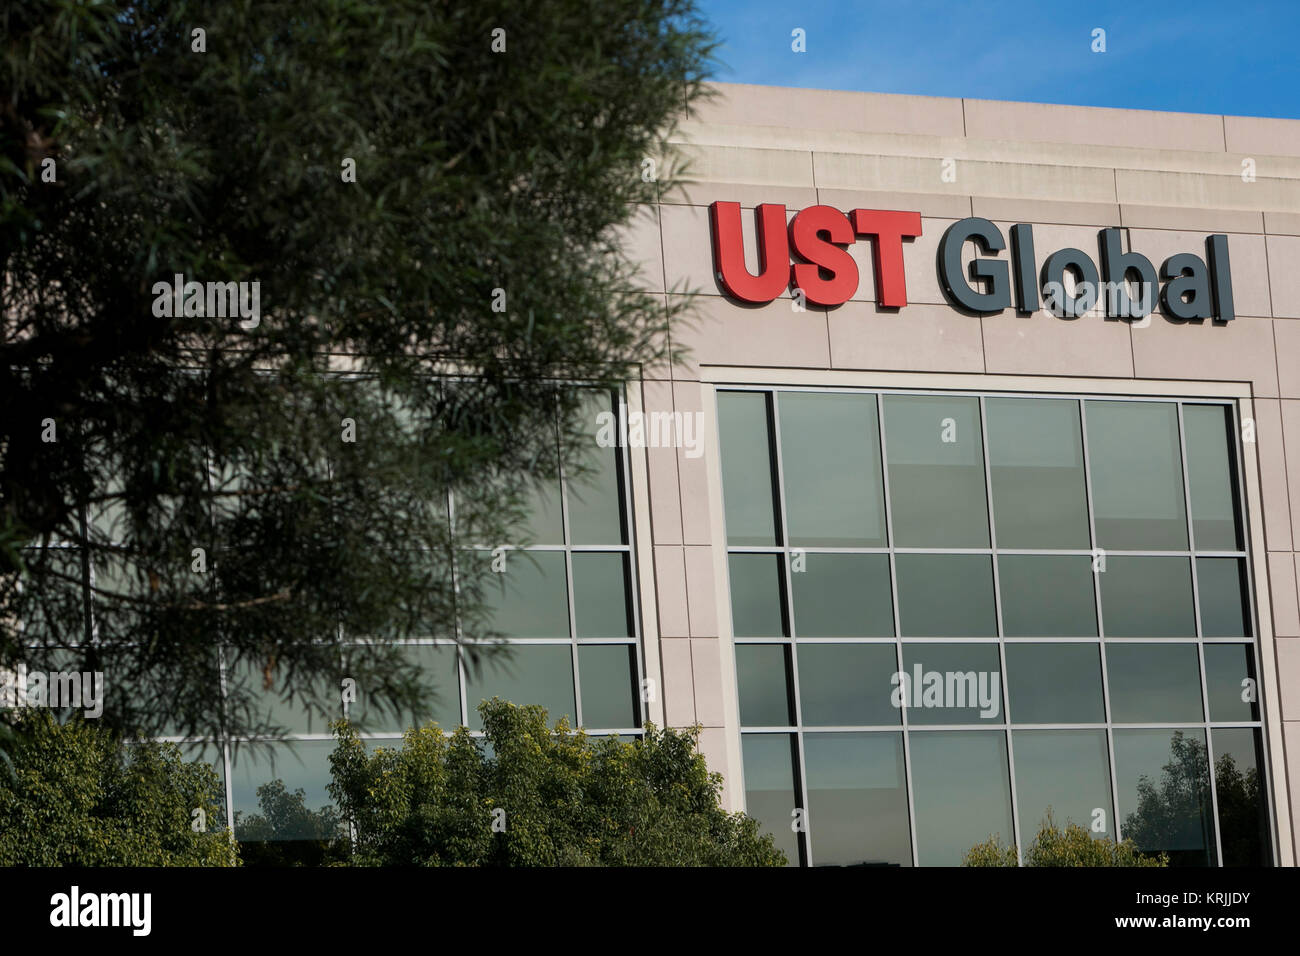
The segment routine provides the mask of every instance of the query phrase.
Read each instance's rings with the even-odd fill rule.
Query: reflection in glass
[[[314,740],[255,745],[244,743],[233,746],[230,785],[236,838],[242,841],[308,841],[329,840],[341,834],[341,820],[327,790],[330,779],[329,756],[336,746],[334,740]]]
[[[998,645],[994,643],[943,644],[939,643],[910,643],[903,646],[904,673],[898,698],[906,705],[908,722],[913,725],[944,725],[1001,721],[1003,712],[1001,678]]]
[[[987,398],[986,407],[992,495],[998,544],[999,548],[1054,549],[1088,549],[1090,540],[1078,401],[1071,399],[1037,399]]]
[[[635,646],[630,644],[585,644],[578,647],[583,726],[587,728],[631,728],[640,725],[637,715],[638,683]]]
[[[1215,767],[1215,783],[1224,866],[1268,866],[1272,861],[1267,795],[1262,785],[1261,770],[1264,764],[1261,730],[1249,728],[1214,728],[1212,733]]]
[[[1188,544],[1185,514],[1177,408],[1174,403],[1098,401],[1085,402],[1097,546],[1107,550],[1187,550]]]
[[[884,547],[886,540],[876,403],[873,395],[792,392],[782,392],[778,397],[789,543],[793,546]]]
[[[1022,847],[1031,844],[1050,810],[1055,826],[1063,830],[1067,823],[1075,823],[1089,830],[1096,838],[1113,837],[1112,808],[1107,740],[1105,730],[1018,730],[1013,733],[1018,808]],[[1093,830],[1094,820],[1104,825],[1102,830]]]
[[[918,860],[920,866],[959,866],[969,848],[994,836],[1003,844],[1011,842],[1013,831],[1005,737],[1002,731],[923,731],[910,734]]]
[[[1249,624],[1250,618],[1246,596],[1248,590],[1244,560],[1235,558],[1197,558],[1197,585],[1203,637],[1243,637],[1251,635]]]
[[[785,628],[782,607],[782,559],[779,555],[761,554],[732,554],[728,556],[733,634],[739,637],[785,636]]]
[[[901,632],[904,636],[927,637],[997,636],[997,631],[993,592],[991,556],[975,554],[924,554],[908,553],[895,555]]]
[[[800,643],[797,648],[802,725],[807,726],[860,726],[895,725],[901,722],[901,710],[891,703],[892,678],[897,669],[895,644],[818,644]]]
[[[1259,689],[1254,666],[1252,645],[1207,643],[1203,647],[1210,720],[1218,722],[1254,721],[1259,719],[1258,702]]]
[[[1234,501],[1236,497],[1235,468],[1232,452],[1231,409],[1225,405],[1185,404],[1183,410],[1190,501],[1196,549],[1200,551],[1239,551],[1243,545],[1240,524]]]
[[[736,546],[772,545],[778,543],[775,521],[776,491],[773,475],[767,394],[758,392],[720,391],[717,394],[724,507],[728,544]]]
[[[577,637],[625,637],[634,634],[629,602],[629,579],[627,567],[627,557],[624,553],[576,552],[572,554],[575,629]]]
[[[801,563],[803,570],[799,571],[792,566],[793,609],[796,634],[800,637],[860,637],[893,636],[894,626],[888,554],[844,554],[804,553]]]
[[[777,848],[784,852],[789,865],[797,866],[801,863],[797,834],[792,830],[793,812],[801,803],[796,793],[795,776],[796,755],[793,735],[783,734],[742,734],[742,754],[744,766],[746,813],[758,821],[762,830],[773,835]]]
[[[1172,730],[1115,729],[1113,735],[1121,838],[1132,839],[1142,851],[1168,853],[1170,866],[1214,866],[1216,857],[1205,735],[1200,727]]]
[[[1009,708],[1012,721],[1018,724],[1082,723],[1104,723],[1105,715],[1098,644],[1081,643],[1008,643],[1005,647]]]
[[[1168,643],[1107,644],[1106,653],[1112,721],[1116,723],[1177,722],[1198,722],[1203,720],[1198,654],[1196,644]]]
[[[516,645],[501,653],[492,655],[481,661],[478,667],[467,665],[466,694],[468,709],[468,725],[471,730],[482,730],[482,721],[477,709],[482,701],[500,697],[518,706],[540,705],[546,708],[551,725],[564,716],[572,727],[576,721],[573,675],[572,646],[568,644]]]
[[[793,724],[793,699],[788,644],[737,644],[735,648],[741,725],[749,727],[788,726]]]
[[[397,713],[374,698],[365,687],[359,687],[356,701],[349,705],[348,717],[362,732],[373,733],[391,732],[400,734],[410,727],[433,721],[443,730],[453,730],[461,724],[460,711],[459,671],[456,647],[449,645],[409,644],[397,646],[399,653],[418,670],[421,687],[432,694],[432,706],[428,711],[419,713]]]
[[[808,816],[814,865],[848,865],[911,866],[911,851],[903,747],[900,733],[813,733],[804,735],[804,757],[807,776]]]
[[[979,400],[964,396],[887,396],[883,400],[893,529],[896,547],[971,548],[989,547],[988,523]]]
[[[1097,634],[1096,607],[1091,556],[1087,555],[1003,555],[998,555],[999,586],[1001,591],[1003,628],[1006,636],[1046,637],[1069,636],[1093,636]]]
[[[1106,570],[1100,574],[1104,630],[1107,637],[1196,637],[1189,560],[1182,557],[1117,556],[1106,556]]]

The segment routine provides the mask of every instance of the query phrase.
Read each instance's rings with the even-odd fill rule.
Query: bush
[[[201,762],[186,762],[175,744],[148,742],[125,744],[109,732],[76,717],[61,724],[47,711],[25,711],[18,716],[11,771],[0,766],[0,866],[112,866],[239,865],[238,852],[222,822],[224,816],[221,783],[214,769]],[[196,808],[205,814],[206,832],[191,829]]]
[[[498,699],[480,705],[486,740],[477,742],[463,726],[448,738],[433,724],[407,731],[402,749],[382,748],[368,754],[356,732],[343,720],[333,725],[339,743],[331,758],[333,780],[329,790],[356,834],[352,862],[361,865],[479,865],[502,866],[601,865],[654,866],[780,866],[786,861],[769,836],[759,833],[757,822],[740,813],[728,813],[719,806],[720,774],[710,772],[695,747],[696,733],[646,728],[645,737],[631,742],[592,738],[561,721],[552,729],[541,706],[517,707]]]
[[[1167,854],[1144,855],[1132,840],[1127,839],[1117,843],[1109,838],[1094,838],[1087,829],[1069,821],[1063,831],[1057,828],[1050,808],[1034,840],[1024,852],[1024,865],[1031,867],[1167,867]],[[1003,846],[996,836],[971,848],[964,856],[963,866],[978,867],[1017,866],[1015,846]]]

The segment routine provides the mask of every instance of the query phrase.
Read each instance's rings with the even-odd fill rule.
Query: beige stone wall
[[[647,410],[700,410],[702,366],[716,365],[1247,382],[1254,400],[1263,522],[1268,571],[1284,734],[1289,780],[1273,781],[1300,796],[1300,454],[1300,121],[822,91],[723,84],[718,97],[683,125],[677,162],[687,161],[690,183],[640,211],[627,243],[650,289],[670,296],[689,288],[701,293],[695,323],[673,329],[674,344],[691,350],[690,358],[673,368],[647,368],[641,388]],[[1107,226],[1129,227],[1131,247],[1157,264],[1176,251],[1204,254],[1204,237],[1212,231],[1228,234],[1237,320],[1176,326],[1157,312],[1145,328],[1091,314],[1071,322],[1044,312],[973,317],[959,313],[942,297],[934,268],[937,242],[952,221],[972,215],[990,218],[1005,232],[1013,222],[1033,222],[1038,260],[1062,246],[1080,247],[1097,261],[1097,229]],[[707,208],[713,200],[784,203],[792,213],[808,205],[919,210],[924,234],[904,247],[909,306],[895,313],[875,306],[868,243],[851,246],[862,276],[854,299],[838,308],[793,312],[787,299],[745,309],[724,299],[713,275]],[[689,459],[670,449],[647,450],[657,619],[644,622],[648,642],[658,638],[666,720],[671,725],[703,724],[702,747],[712,764],[729,776],[728,795],[739,802],[733,715],[722,692],[734,667],[720,621],[706,458]],[[956,182],[941,179],[944,159],[955,160]],[[1242,181],[1245,159],[1254,160],[1255,182]],[[752,219],[747,217],[747,252],[753,257]]]

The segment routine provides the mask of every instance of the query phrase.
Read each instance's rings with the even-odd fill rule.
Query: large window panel
[[[776,847],[784,853],[789,865],[796,866],[800,863],[798,836],[792,826],[795,821],[794,811],[802,804],[797,795],[796,774],[797,757],[793,735],[779,734],[743,734],[742,739],[742,756],[744,767],[746,813],[758,821],[762,830],[774,837]]]
[[[809,822],[814,865],[911,866],[911,852],[902,735],[898,733],[811,733],[804,736]]]
[[[895,547],[952,548],[988,548],[989,534],[979,399],[963,396],[888,396],[883,399],[894,541]]]
[[[767,394],[759,392],[719,391],[717,395],[725,517],[728,543],[734,546],[760,546],[777,544],[776,493],[771,445],[770,420]]]
[[[1057,828],[1063,829],[1071,823],[1084,827],[1096,838],[1114,838],[1107,738],[1104,730],[1018,730],[1013,732],[1018,811],[1022,846],[1030,845],[1049,813]]]
[[[1196,637],[1196,629],[1189,559],[1181,557],[1112,556],[1106,558],[1106,569],[1101,575],[1103,626],[1107,637]]]
[[[1078,400],[989,398],[986,403],[991,486],[999,548],[1050,549],[1088,549],[1090,539]]]
[[[1200,727],[1171,730],[1116,729],[1113,733],[1121,837],[1132,839],[1141,851],[1168,853],[1171,866],[1209,866],[1217,863],[1205,736]]]
[[[789,392],[781,394],[778,401],[789,545],[797,547],[883,547],[887,544],[876,403],[873,395]]]
[[[1272,854],[1267,792],[1263,784],[1262,771],[1264,760],[1261,730],[1253,728],[1216,728],[1211,732],[1214,754],[1216,796],[1221,824],[1221,841],[1224,866],[1253,866],[1270,865]]]
[[[1000,731],[930,731],[911,734],[912,772],[918,861],[921,866],[959,866],[968,849],[995,836],[1004,844],[1013,841],[1013,831],[1005,734]]]
[[[729,556],[730,584],[733,633],[738,637],[759,637],[786,636],[783,611],[783,576],[780,556],[770,554],[734,553]]]
[[[1186,404],[1183,413],[1193,531],[1197,551],[1234,551],[1243,548],[1243,537],[1236,500],[1235,461],[1231,410],[1228,406]]]
[[[575,629],[577,638],[622,637],[631,636],[634,632],[629,593],[628,556],[622,552],[575,552],[572,556]]]
[[[907,721],[916,726],[994,723],[1003,721],[1001,673],[997,643],[972,642],[959,644],[925,643],[903,644],[904,669],[899,696],[907,708]]]
[[[906,553],[895,556],[901,633],[911,637],[980,637],[997,635],[991,560],[988,555]]]
[[[466,696],[468,708],[468,725],[471,730],[482,730],[482,721],[477,708],[482,701],[499,697],[517,706],[540,705],[546,708],[549,721],[553,724],[564,716],[572,727],[577,721],[573,676],[572,644],[515,644],[505,653],[488,655],[477,667],[467,667]]]
[[[741,644],[736,646],[736,661],[741,725],[748,727],[765,727],[790,726],[794,724],[794,714],[789,645],[783,644]]]
[[[1099,648],[1096,643],[1016,643],[1005,645],[1008,693],[1011,719],[1015,724],[1051,724],[1104,723],[1105,717]]]
[[[505,555],[505,571],[488,574],[483,594],[489,609],[491,629],[508,638],[570,637],[565,553],[557,551],[507,551]],[[487,562],[492,560],[490,552],[479,552],[479,560]]]
[[[630,644],[584,644],[578,648],[583,727],[595,729],[610,729],[639,727],[639,689],[635,646]]]
[[[1188,546],[1177,405],[1167,402],[1127,402],[1090,400],[1085,403],[1097,546],[1107,550],[1186,550]]]
[[[1138,643],[1108,644],[1106,651],[1112,721],[1116,723],[1164,723],[1195,722],[1203,720],[1199,665],[1196,645],[1191,643]]]
[[[1247,596],[1248,591],[1245,561],[1235,558],[1196,558],[1198,595],[1203,637],[1250,637],[1250,614]]]
[[[888,554],[805,553],[801,559],[791,562],[795,632],[800,637],[865,637],[894,636],[894,625]]]
[[[1088,555],[1002,555],[997,556],[1004,635],[1011,637],[1048,637],[1093,636],[1097,634],[1096,603],[1093,576],[1093,559]]]
[[[802,724],[806,726],[866,726],[899,724],[901,720],[901,710],[892,704],[893,678],[898,666],[895,644],[858,643],[854,644],[800,643],[797,648]]]

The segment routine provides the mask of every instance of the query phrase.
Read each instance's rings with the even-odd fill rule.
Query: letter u
[[[710,218],[715,269],[720,282],[726,292],[745,302],[766,303],[775,299],[789,286],[791,273],[785,206],[781,204],[761,204],[756,208],[759,272],[757,276],[750,274],[745,262],[740,203],[717,201],[710,205]]]

